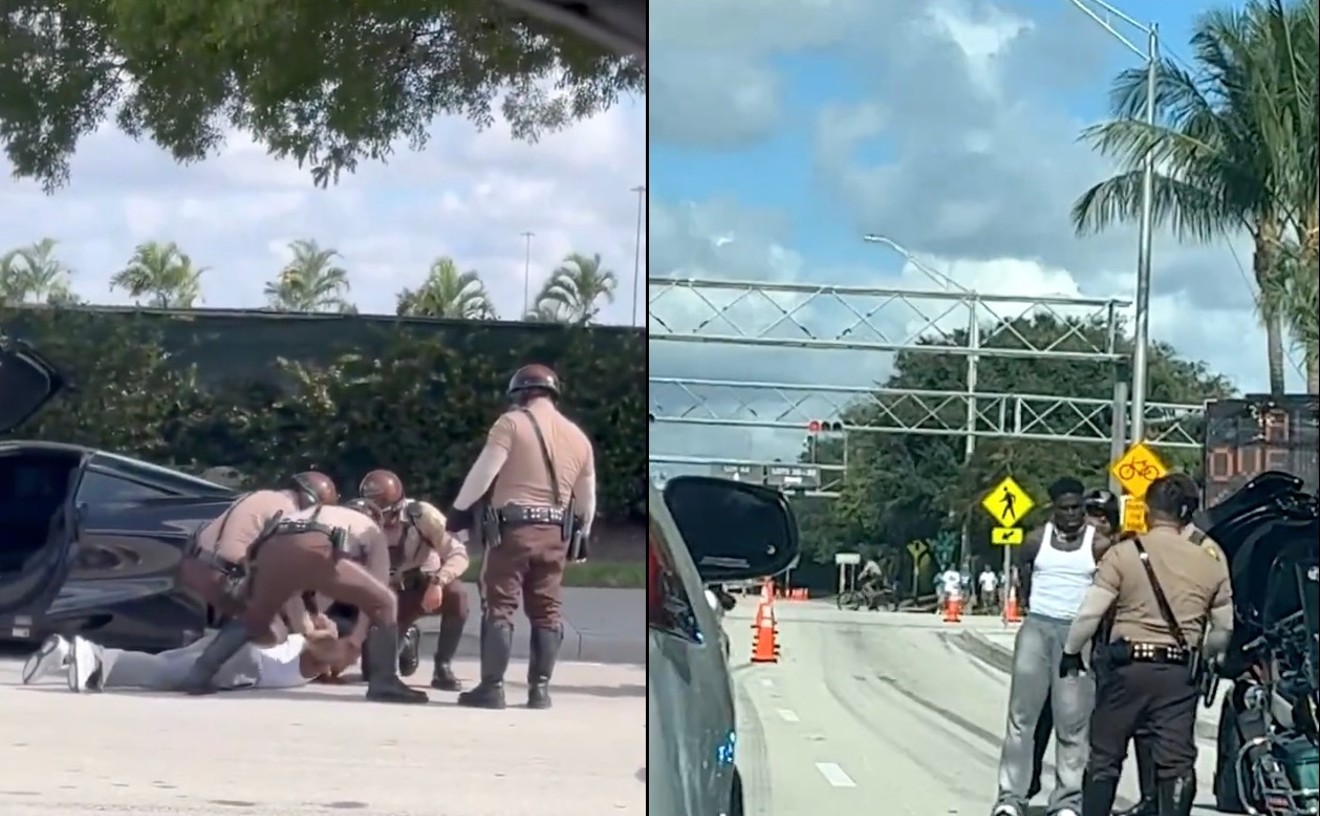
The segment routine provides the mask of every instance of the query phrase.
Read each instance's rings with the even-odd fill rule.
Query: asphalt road
[[[554,710],[477,711],[456,707],[453,694],[433,692],[430,707],[392,706],[364,702],[362,686],[317,686],[285,692],[238,692],[202,698],[143,693],[72,694],[61,678],[28,688],[18,684],[20,660],[0,659],[0,709],[5,712],[0,747],[0,811],[5,816],[85,816],[115,814],[142,816],[332,816],[341,812],[381,816],[599,816],[645,813],[644,670],[639,667],[564,662],[557,671]],[[478,667],[466,660],[456,667],[460,677],[475,678]],[[511,702],[525,699],[525,685],[514,681],[508,689]],[[520,681],[526,674],[525,664],[514,662],[508,677]]]
[[[798,816],[805,813],[883,813],[887,816],[988,815],[993,804],[1008,689],[1007,675],[960,648],[957,632],[971,627],[1000,628],[993,618],[946,625],[930,614],[842,612],[827,604],[780,602],[776,605],[782,655],[779,664],[749,665],[752,602],[745,601],[725,619],[731,637],[739,713],[739,766],[744,776],[748,816]],[[1208,792],[1213,765],[1213,746],[1202,741],[1200,754],[1201,790]],[[1135,770],[1128,768],[1119,798],[1136,799]],[[1044,804],[1052,779],[1046,779],[1046,790],[1036,801]],[[1195,813],[1215,813],[1209,806]]]

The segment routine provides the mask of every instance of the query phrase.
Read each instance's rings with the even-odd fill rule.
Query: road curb
[[[645,663],[645,643],[642,637],[627,639],[581,633],[566,629],[564,642],[559,657],[561,661],[592,663],[641,665]],[[479,635],[465,632],[459,645],[457,657],[477,659],[480,655],[480,644]],[[529,644],[525,626],[520,633],[515,631],[512,653],[512,658],[524,660],[529,657]],[[422,664],[428,665],[435,648],[437,637],[435,633],[423,632],[421,646]]]
[[[1012,650],[993,642],[982,634],[973,630],[964,630],[951,639],[954,644],[972,656],[1007,674],[1011,674],[1013,655]],[[1218,736],[1217,725],[1198,716],[1196,723],[1196,733],[1199,738],[1212,742],[1217,742]]]

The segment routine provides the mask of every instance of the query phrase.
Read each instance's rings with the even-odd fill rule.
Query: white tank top
[[[1091,587],[1096,569],[1093,547],[1094,528],[1086,524],[1081,545],[1074,551],[1061,550],[1052,545],[1056,532],[1052,524],[1047,523],[1039,552],[1034,559],[1031,580],[1031,594],[1027,604],[1030,612],[1058,619],[1069,620],[1075,617],[1086,593]]]

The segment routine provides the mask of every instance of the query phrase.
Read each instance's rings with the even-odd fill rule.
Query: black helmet
[[[1112,492],[1106,489],[1101,488],[1092,490],[1086,493],[1083,500],[1084,507],[1088,515],[1100,515],[1106,518],[1112,526],[1117,526],[1119,522],[1120,503],[1118,497]]]
[[[379,525],[382,521],[383,515],[381,508],[374,502],[367,498],[357,497],[343,502],[342,506],[359,512],[367,516]]]
[[[561,393],[560,383],[558,377],[552,369],[542,364],[530,364],[518,369],[510,379],[507,390],[508,395],[515,398],[527,392],[537,390],[543,391],[553,397],[559,397]]]

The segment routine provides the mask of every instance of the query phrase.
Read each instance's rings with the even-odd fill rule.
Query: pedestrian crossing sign
[[[997,527],[992,529],[991,534],[991,544],[998,546],[1017,546],[1023,543],[1025,535],[1025,529],[1018,527]]]
[[[1034,506],[1034,502],[1021,486],[1010,476],[1005,478],[986,494],[981,503],[982,507],[995,519],[999,527],[1017,527]]]

